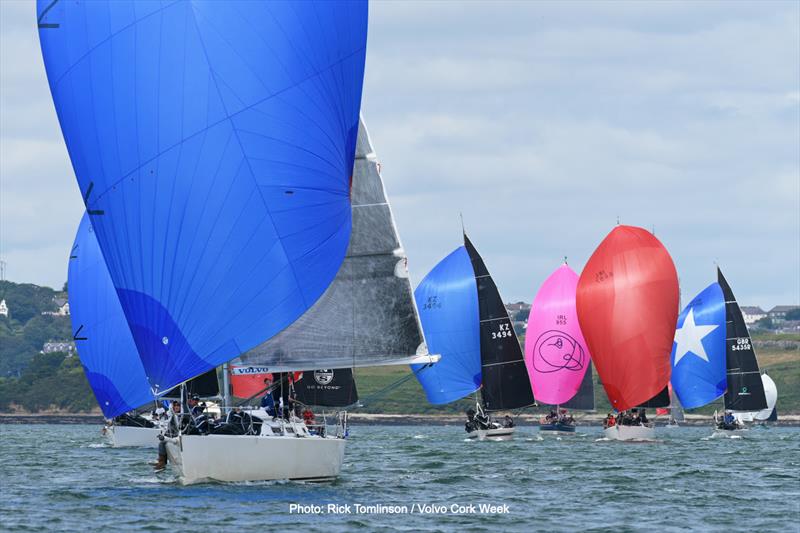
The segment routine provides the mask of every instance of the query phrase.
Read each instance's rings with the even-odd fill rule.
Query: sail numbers
[[[595,274],[595,281],[598,282],[603,282],[605,281],[613,278],[613,272],[608,272],[604,270],[601,270]]]
[[[731,345],[730,348],[732,351],[736,351],[751,350],[750,338],[737,338],[736,343]]]
[[[422,307],[424,309],[438,309],[442,308],[442,304],[438,300],[438,296],[429,296],[427,300]]]
[[[492,336],[491,339],[499,339],[513,336],[513,332],[511,330],[510,323],[500,323],[497,331],[491,332]]]

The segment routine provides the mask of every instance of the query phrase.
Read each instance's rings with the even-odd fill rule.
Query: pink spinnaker
[[[566,403],[578,392],[585,373],[590,364],[590,354],[579,325],[576,308],[576,291],[579,277],[568,265],[563,264],[541,286],[533,302],[527,325],[524,356],[536,402],[554,405]]]

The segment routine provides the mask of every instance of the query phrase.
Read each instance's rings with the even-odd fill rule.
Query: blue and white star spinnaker
[[[671,382],[674,390],[684,408],[696,408],[707,404],[724,394],[727,387],[726,372],[726,351],[725,346],[726,326],[725,303],[721,288],[718,283],[713,283],[706,288],[687,305],[679,316],[671,355],[672,367]]]

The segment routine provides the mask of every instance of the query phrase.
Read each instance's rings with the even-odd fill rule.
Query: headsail
[[[440,361],[426,368],[421,365],[413,365],[413,369],[426,394],[428,401],[433,404],[445,404],[462,398],[477,390],[481,384],[481,350],[477,286],[471,261],[466,249],[462,245],[438,263],[425,277],[414,292],[428,347],[431,352],[442,355]]]
[[[407,363],[419,354],[427,354],[408,276],[407,258],[399,239],[380,173],[378,163],[365,127],[361,121],[359,132],[351,195],[353,223],[349,247],[344,261],[336,277],[316,304],[290,326],[269,340],[241,355],[241,362],[246,365],[266,366],[273,371],[313,370],[322,366],[338,368]]]
[[[482,259],[468,238],[464,235],[465,247],[471,260],[477,287],[480,328],[481,361],[482,383],[481,391],[485,410],[492,411],[516,409],[532,405],[535,401],[519,341],[498,290]]]
[[[776,384],[772,378],[765,373],[761,375],[767,404],[766,408],[760,411],[754,415],[754,419],[762,421],[770,420],[773,415],[776,411],[776,405],[778,393]]]
[[[724,297],[726,312],[726,350],[727,372],[727,390],[724,397],[725,408],[738,411],[756,411],[765,409],[767,405],[762,381],[758,364],[749,333],[740,309],[731,289],[718,267],[718,281]]]
[[[349,243],[351,220],[349,193],[357,134],[367,35],[367,2],[138,2],[131,0],[76,2],[37,1],[40,40],[52,96],[84,201],[151,386],[159,392],[211,369],[270,338],[296,320],[318,300],[339,271]]]
[[[525,362],[535,396],[538,402],[553,405],[566,403],[578,393],[590,364],[590,355],[579,325],[575,303],[575,296],[579,276],[565,263],[549,276],[541,286],[531,306],[526,333],[525,348]],[[591,372],[589,372],[589,382],[591,385]]]
[[[672,368],[671,384],[682,405],[688,408],[696,408],[707,404],[723,395],[727,387],[726,373],[725,326],[725,302],[720,285],[714,282],[694,298],[679,315],[671,354]]]
[[[668,252],[656,237],[642,228],[620,225],[611,231],[590,257],[580,277],[577,290],[577,309],[580,325],[599,375],[613,408],[619,410],[626,410],[648,401],[666,388],[670,377],[670,350],[674,337],[679,298],[677,273]]]
[[[85,374],[104,416],[111,418],[141,406],[153,400],[153,396],[116,292],[92,228],[89,216],[84,214],[79,226],[70,256],[68,275],[70,314],[73,335]]]

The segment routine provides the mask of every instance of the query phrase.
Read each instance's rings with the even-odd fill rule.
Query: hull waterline
[[[610,440],[629,441],[643,441],[654,440],[656,435],[656,431],[654,426],[648,426],[638,425],[632,426],[620,425],[616,425],[604,429],[604,434],[606,438]]]
[[[169,460],[177,471],[181,484],[190,484],[211,480],[227,482],[282,480],[325,481],[336,478],[340,473],[344,457],[346,439],[334,437],[298,437],[294,435],[259,436],[217,435],[184,435],[167,440],[167,452]]]
[[[158,428],[150,428],[126,426],[110,426],[106,428],[106,437],[113,448],[134,447],[143,447],[154,448],[158,446],[158,436],[162,431]]]
[[[468,433],[468,438],[483,441],[489,440],[490,441],[507,441],[513,439],[515,428],[511,427],[512,428],[496,428],[484,430],[479,429]]]

